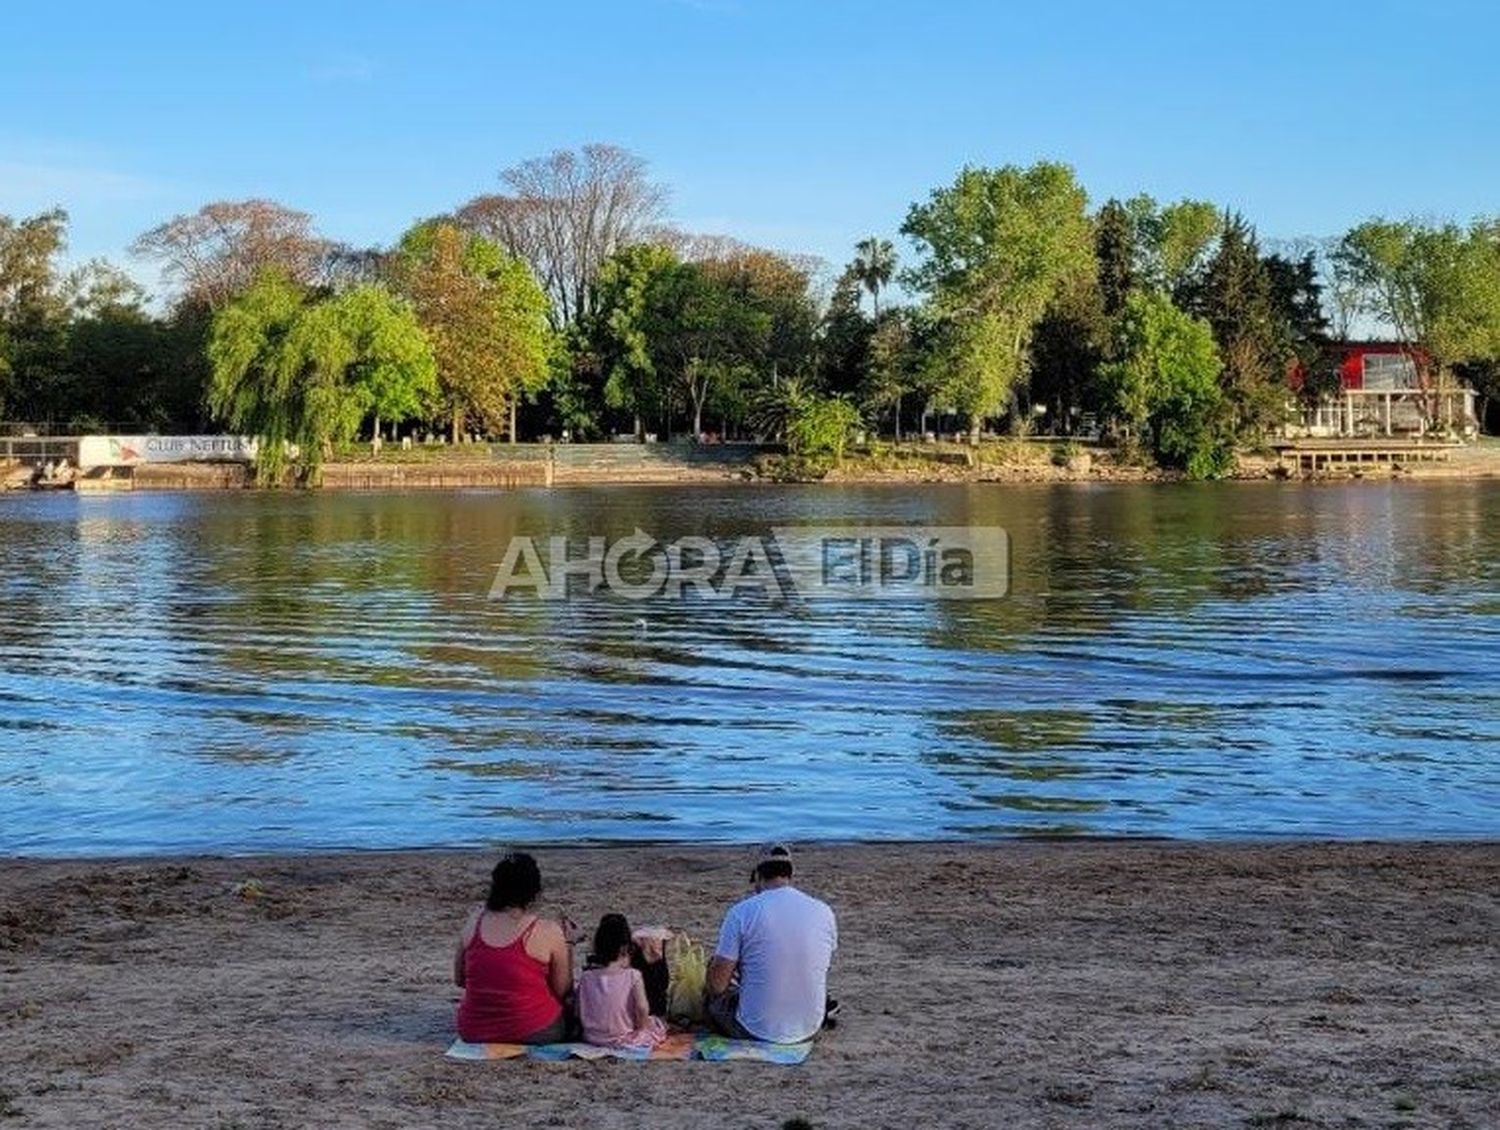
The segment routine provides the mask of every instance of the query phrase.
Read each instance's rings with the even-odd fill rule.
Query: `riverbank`
[[[464,444],[423,446],[407,450],[391,446],[377,455],[353,445],[321,466],[320,489],[332,491],[455,489],[499,489],[525,486],[773,483],[817,477],[823,468],[808,469],[756,445],[621,444],[511,445]],[[1182,475],[1146,464],[1106,447],[1053,440],[1000,439],[973,447],[963,444],[881,444],[854,450],[820,479],[832,483],[963,483],[1180,482]],[[1248,481],[1291,478],[1426,479],[1500,479],[1500,442],[1487,440],[1465,446],[1372,441],[1316,441],[1316,458],[1290,451],[1241,454],[1229,478]],[[77,475],[39,485],[73,485],[85,491],[245,489],[255,484],[250,467],[234,463],[162,463]],[[35,486],[36,467],[0,464],[0,490]]]
[[[800,1116],[821,1130],[874,1126],[1485,1126],[1500,1092],[1495,939],[1500,928],[1500,847],[1494,844],[1233,844],[1015,842],[989,845],[821,846],[799,852],[799,882],[835,905],[842,930],[832,989],[844,1002],[842,1024],[801,1068],[664,1063],[474,1064],[444,1060],[456,994],[448,982],[452,938],[466,906],[481,895],[492,851],[140,861],[7,862],[0,871],[0,1111],[18,1128],[96,1125],[246,1127],[550,1124],[622,1127],[776,1126]],[[733,848],[662,847],[540,850],[549,904],[586,921],[615,908],[711,939],[721,907],[743,891],[748,853]]]

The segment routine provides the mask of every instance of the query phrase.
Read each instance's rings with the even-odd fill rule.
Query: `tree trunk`
[[[895,442],[900,443],[902,438],[901,423],[902,401],[902,394],[898,393],[895,406]]]
[[[464,411],[460,408],[456,407],[452,410],[451,423],[451,443],[457,445],[464,426]]]
[[[518,403],[516,398],[512,397],[510,403],[509,443],[513,444],[517,443],[517,431]]]
[[[634,415],[634,430],[637,443],[644,443],[645,437],[643,416],[637,411]]]

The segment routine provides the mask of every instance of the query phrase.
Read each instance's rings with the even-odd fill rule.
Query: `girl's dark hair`
[[[541,873],[535,859],[526,852],[511,852],[502,857],[493,869],[490,888],[486,901],[486,908],[494,912],[508,908],[525,909],[535,902],[542,889]]]
[[[624,914],[610,913],[601,918],[593,939],[593,948],[588,963],[595,966],[604,966],[613,962],[629,950],[632,943],[632,932]]]

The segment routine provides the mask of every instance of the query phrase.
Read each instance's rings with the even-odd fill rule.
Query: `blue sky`
[[[1113,194],[1204,197],[1243,210],[1269,238],[1334,233],[1373,213],[1469,217],[1500,211],[1500,18],[1486,4],[1298,3],[862,3],[845,0],[624,0],[565,3],[175,3],[135,5],[7,0],[0,22],[0,212],[23,215],[59,203],[73,214],[72,258],[117,258],[138,232],[211,199],[268,196],[314,213],[325,235],[361,244],[390,242],[408,222],[496,188],[499,168],[552,149],[600,139],[635,149],[672,190],[672,211],[680,225],[843,261],[854,240],[872,232],[894,237],[908,206],[967,164],[1024,163],[1047,156],[1072,163],[1097,203]]]

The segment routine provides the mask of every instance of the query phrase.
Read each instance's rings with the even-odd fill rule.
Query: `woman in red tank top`
[[[542,890],[538,865],[529,854],[517,852],[504,856],[494,868],[487,903],[472,914],[461,933],[454,961],[454,980],[465,991],[456,1016],[459,1037],[467,1042],[554,1043],[565,1038],[567,1023],[565,1004],[572,994],[571,950],[560,924],[530,914],[529,909]]]

